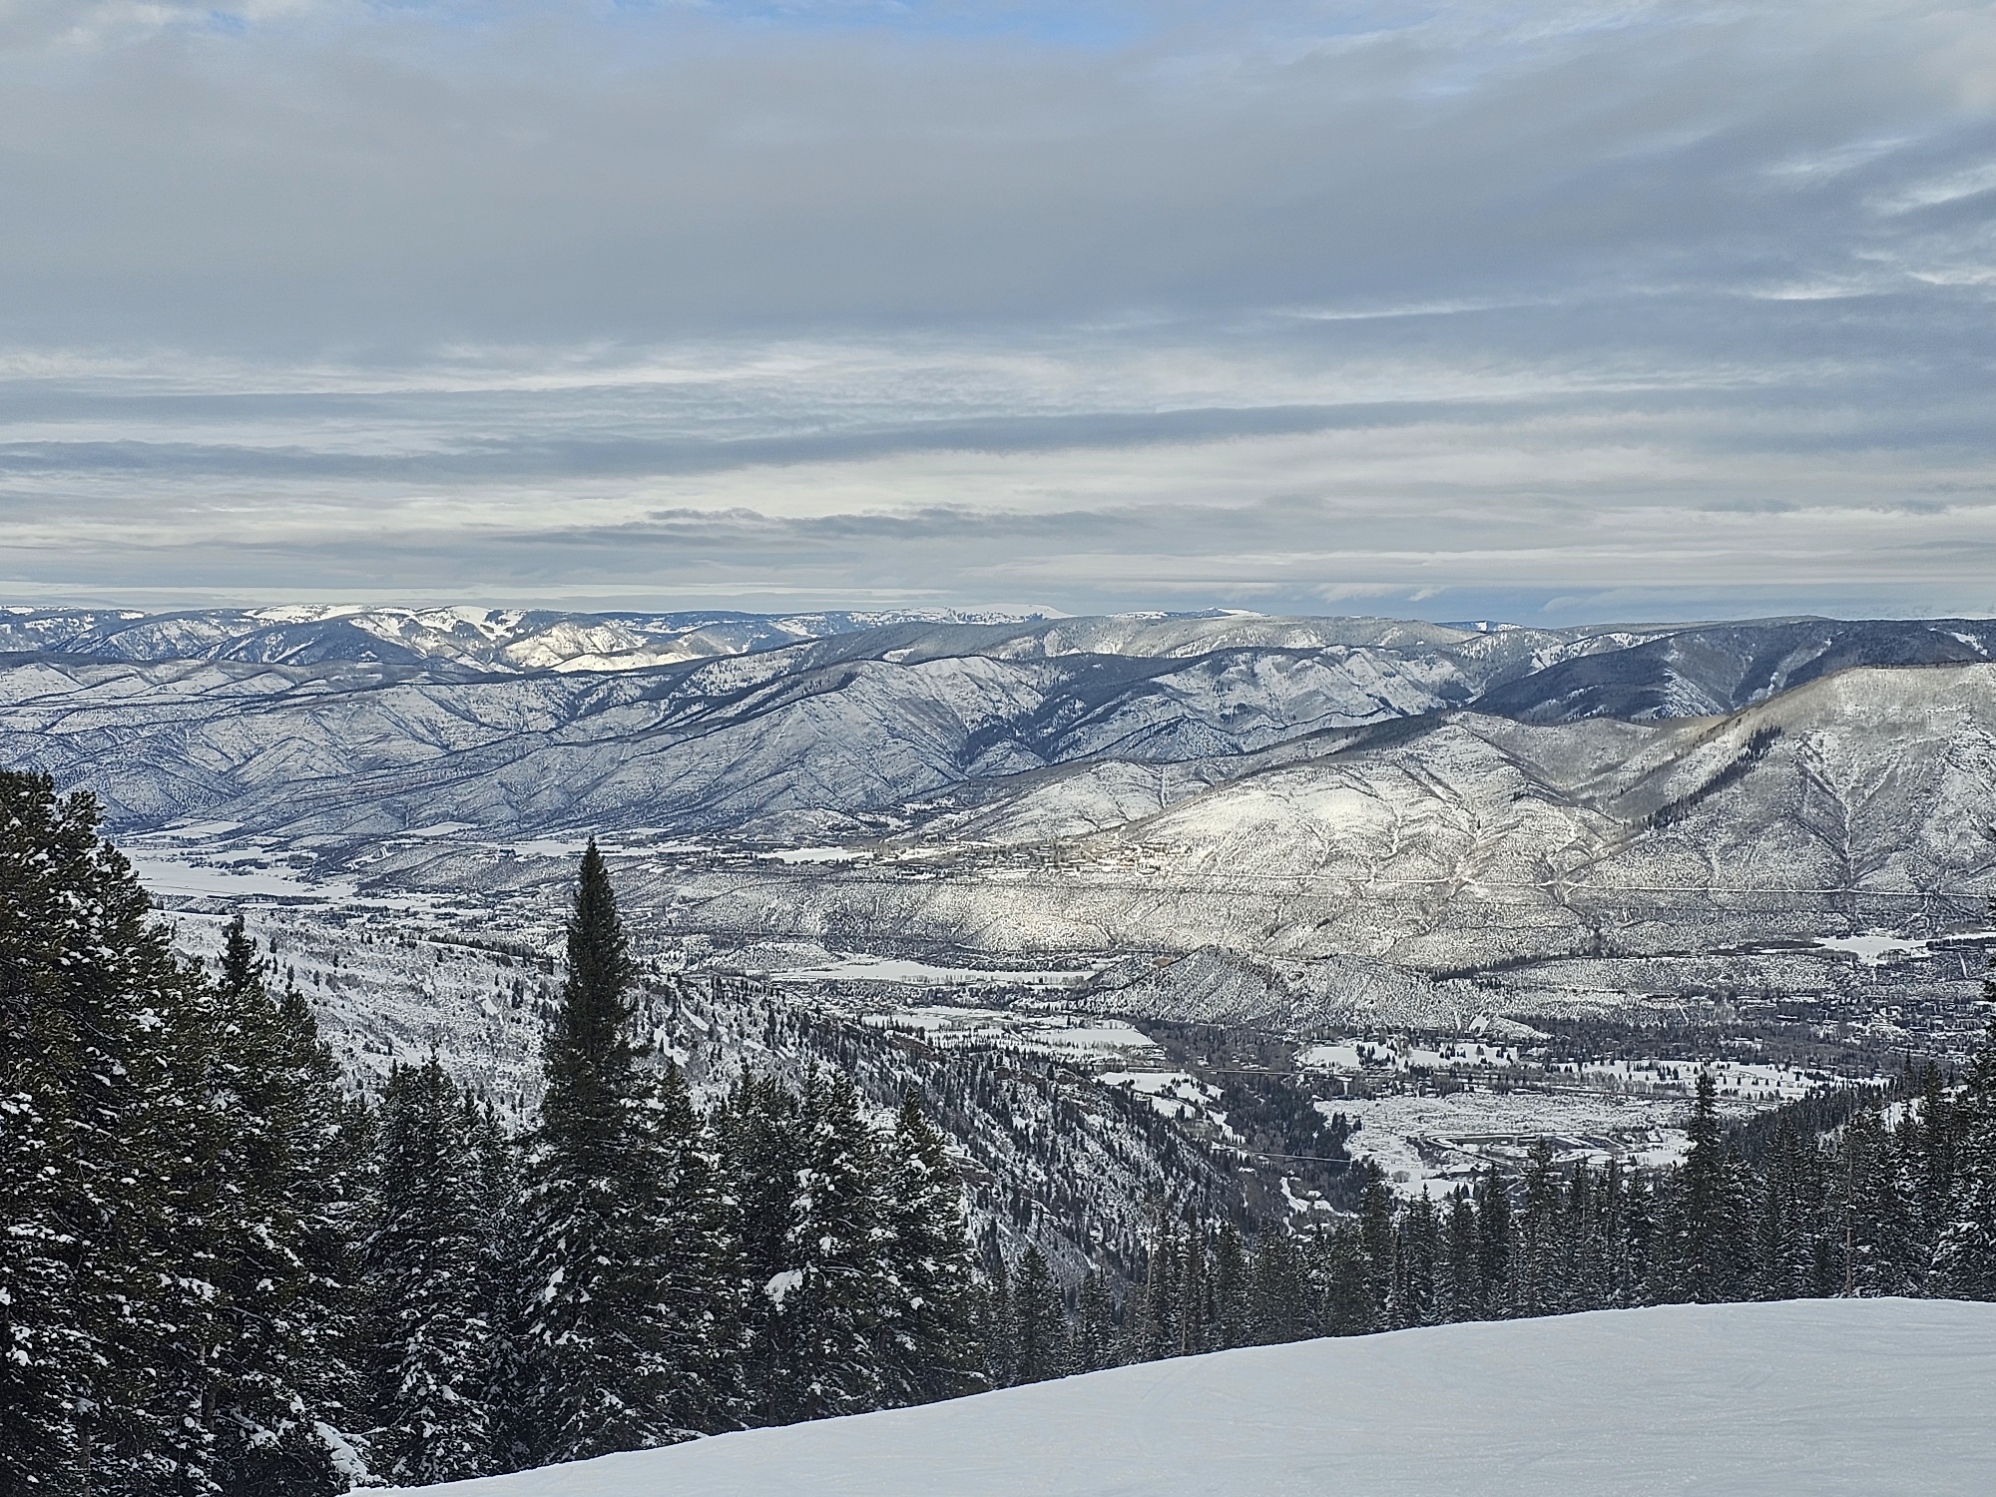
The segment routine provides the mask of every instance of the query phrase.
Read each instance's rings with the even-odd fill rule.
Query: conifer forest
[[[1141,1202],[1142,1231],[1076,1276],[1029,1238],[1013,1249],[974,1224],[965,1167],[934,1107],[912,1089],[891,1098],[836,1064],[789,1077],[748,1068],[698,1093],[639,1023],[635,966],[605,860],[591,843],[577,871],[537,1113],[518,1124],[431,1058],[398,1066],[372,1096],[351,1088],[318,1033],[309,1003],[236,917],[217,963],[186,961],[86,794],[60,795],[46,775],[0,774],[0,1494],[285,1497],[498,1473],[735,1430],[901,1406],[1153,1359],[1314,1337],[1649,1304],[1890,1295],[1996,1300],[1996,1024],[1964,1069],[1909,1065],[1893,1085],[1820,1093],[1739,1124],[1721,1118],[1710,1074],[1700,1075],[1682,1160],[1665,1168],[1559,1162],[1547,1144],[1519,1171],[1490,1170],[1447,1193],[1396,1194],[1375,1164],[1353,1161],[1328,1218],[1302,1230],[1194,1190]]]

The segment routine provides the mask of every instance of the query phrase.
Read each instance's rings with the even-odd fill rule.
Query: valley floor
[[[1446,1327],[1235,1351],[1135,1366],[932,1406],[711,1438],[683,1446],[426,1489],[437,1497],[1138,1497],[1287,1497],[1338,1492],[1374,1497],[1609,1497],[1672,1493],[1778,1497],[1965,1497],[1990,1491],[1996,1435],[1996,1305],[1893,1299],[1670,1307]]]

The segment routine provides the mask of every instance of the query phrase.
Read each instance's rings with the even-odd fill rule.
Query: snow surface
[[[1877,965],[1885,964],[1902,955],[1921,956],[1926,954],[1930,945],[1928,941],[1897,938],[1889,935],[1864,934],[1847,937],[1818,937],[1815,944],[1826,949],[1851,953],[1868,964]]]
[[[1996,1304],[1871,1300],[1664,1308],[1449,1327],[1247,1350],[1155,1363],[920,1408],[719,1437],[683,1446],[426,1489],[453,1497],[1082,1497],[1298,1497],[1339,1492],[1364,1497],[1618,1497],[1670,1493],[1756,1497],[1964,1497],[1991,1491],[1990,1450],[1996,1446]]]

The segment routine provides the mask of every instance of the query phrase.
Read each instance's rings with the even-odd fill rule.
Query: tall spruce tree
[[[737,1313],[743,1422],[761,1424],[788,1422],[793,1378],[804,1352],[792,1334],[802,1329],[788,1302],[803,1276],[792,1260],[790,1237],[800,1158],[805,1146],[803,1121],[796,1097],[772,1077],[746,1073],[737,1079],[716,1113],[715,1126],[726,1187]]]
[[[189,1413],[162,1385],[182,1393],[198,1379],[186,1366],[208,1335],[203,1295],[176,1288],[191,1277],[172,1246],[177,1213],[172,1152],[199,1106],[188,1090],[211,1038],[192,1016],[202,994],[175,963],[130,868],[97,834],[98,809],[88,796],[57,797],[49,777],[0,771],[0,1491],[66,1494],[108,1490],[151,1491],[185,1474],[191,1490],[210,1486],[205,1448],[175,1453],[169,1444]]]
[[[1253,1339],[1252,1290],[1248,1257],[1238,1226],[1230,1219],[1223,1223],[1216,1239],[1213,1256],[1212,1285],[1214,1309],[1212,1320],[1212,1344],[1220,1350],[1250,1345]]]
[[[1984,1039],[1974,1056],[1955,1110],[1952,1177],[1933,1256],[1932,1278],[1937,1292],[1962,1299],[1996,1300],[1996,1018],[1992,1018]],[[1989,996],[1996,1000],[1996,980],[1984,985]]]
[[[1449,1198],[1442,1249],[1443,1265],[1439,1275],[1438,1302],[1441,1316],[1445,1321],[1454,1322],[1477,1319],[1483,1314],[1475,1207],[1466,1187],[1458,1187]]]
[[[780,1307],[790,1323],[796,1357],[783,1414],[792,1420],[863,1412],[883,1406],[885,1375],[875,1348],[891,1318],[891,1292],[879,1247],[883,1216],[876,1142],[861,1114],[858,1093],[849,1076],[841,1071],[827,1080],[814,1073],[804,1096],[805,1151],[787,1239],[798,1282]]]
[[[479,1215],[484,1204],[473,1130],[477,1123],[433,1054],[422,1066],[393,1071],[381,1096],[379,1206],[364,1254],[370,1301],[369,1349],[375,1389],[375,1470],[403,1484],[422,1485],[484,1474],[494,1466],[490,1374],[495,1336]]]
[[[1729,1236],[1728,1200],[1730,1183],[1721,1127],[1717,1116],[1715,1084],[1709,1070],[1699,1070],[1693,1114],[1687,1126],[1688,1144],[1685,1159],[1674,1177],[1668,1205],[1667,1298],[1710,1304],[1725,1299],[1731,1286],[1730,1261],[1736,1245]]]
[[[1102,1370],[1115,1365],[1116,1330],[1113,1303],[1103,1272],[1097,1267],[1086,1275],[1079,1289],[1076,1319],[1072,1337],[1073,1355],[1073,1371],[1080,1373]]]
[[[341,1094],[337,1070],[304,1000],[293,988],[273,996],[268,973],[238,914],[227,928],[214,1016],[222,1041],[207,1070],[206,1102],[221,1148],[209,1165],[217,1190],[210,1219],[217,1325],[201,1416],[214,1441],[223,1490],[244,1497],[318,1493],[364,1473],[350,1436],[364,1421],[361,1380],[355,1362],[356,1309],[349,1249],[358,1221],[370,1121]]]
[[[319,1493],[366,1475],[353,1441],[344,1226],[336,1211],[360,1122],[345,1110],[302,1001],[273,1001],[240,920],[228,932],[220,982],[209,983],[177,962],[128,864],[96,836],[97,810],[87,796],[58,799],[46,777],[0,774],[0,1212],[0,1346],[0,1484],[26,1491],[202,1494]]]
[[[1508,1292],[1513,1254],[1512,1212],[1508,1185],[1492,1165],[1485,1173],[1477,1204],[1477,1278],[1481,1294],[1480,1318],[1493,1319],[1505,1317],[1512,1313]]]
[[[481,1380],[489,1437],[486,1468],[495,1473],[513,1472],[529,1464],[533,1456],[532,1408],[533,1366],[526,1349],[525,1234],[519,1142],[501,1124],[490,1102],[476,1103],[466,1092],[466,1132],[471,1145],[473,1218],[477,1241],[477,1288],[490,1328]]]
[[[1037,1245],[1028,1245],[1012,1282],[1012,1307],[1015,1332],[1018,1383],[1039,1382],[1066,1375],[1070,1368],[1067,1328],[1060,1292]]]
[[[885,1399],[892,1404],[917,1404],[956,1396],[988,1386],[978,1339],[976,1295],[961,1185],[938,1134],[911,1091],[905,1095],[891,1141],[883,1210],[886,1300],[881,1348]]]
[[[637,976],[604,861],[592,839],[585,852],[567,935],[567,976],[545,1052],[546,1092],[528,1166],[524,1196],[528,1238],[524,1343],[531,1366],[530,1421],[536,1460],[561,1461],[668,1443],[695,1432],[686,1410],[675,1403],[674,1359],[686,1327],[675,1322],[675,1298],[662,1280],[659,1245],[673,1197],[653,1119],[655,1084],[640,1069],[630,990]]]

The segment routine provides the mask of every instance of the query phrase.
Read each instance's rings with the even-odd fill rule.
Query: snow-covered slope
[[[674,1448],[425,1489],[441,1497],[1023,1497],[1305,1497],[1347,1492],[1368,1497],[1627,1497],[1687,1493],[1724,1497],[1978,1497],[1990,1490],[1996,1421],[1996,1304],[1868,1300],[1664,1308],[1440,1328],[1248,1350],[1154,1363],[920,1408],[720,1437]]]
[[[1096,763],[979,786],[974,805],[921,834],[935,858],[918,866],[891,859],[782,877],[722,868],[678,883],[706,926],[747,936],[849,937],[855,931],[1015,950],[1230,948],[1303,961],[1370,956],[1431,973],[1485,967],[1527,955],[1676,952],[1760,940],[1840,934],[1854,921],[1944,929],[1979,917],[1996,870],[1996,665],[1846,671],[1721,718],[1531,726],[1477,713],[1442,715],[1181,766]],[[1017,863],[1058,838],[1059,867],[1023,878]],[[1353,974],[1341,969],[1324,986],[1352,992]]]

